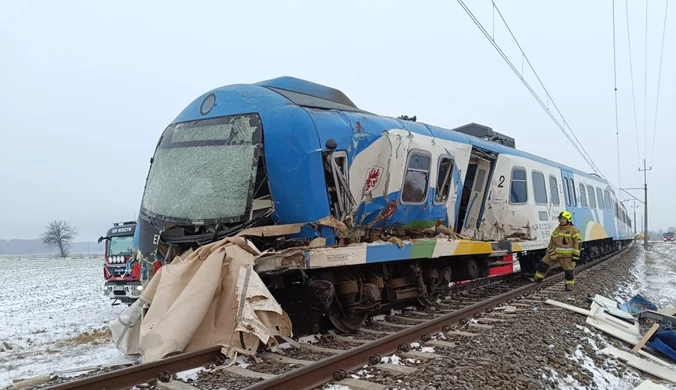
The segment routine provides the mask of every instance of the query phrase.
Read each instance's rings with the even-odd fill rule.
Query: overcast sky
[[[515,138],[517,147],[590,172],[589,168],[456,1],[349,1],[333,2],[301,1],[118,1],[114,2],[24,1],[0,2],[0,238],[36,238],[51,219],[65,219],[80,230],[79,240],[95,240],[115,221],[136,219],[150,160],[160,133],[192,99],[213,88],[234,83],[249,83],[285,75],[297,77],[341,89],[362,109],[389,116],[416,115],[419,121],[450,128],[476,121]],[[618,185],[613,88],[612,1],[501,1],[497,4],[550,93],[589,154],[607,178]],[[616,1],[621,187],[642,186],[637,164],[646,156],[653,169],[649,176],[650,228],[676,226],[674,165],[676,109],[676,3],[671,6],[667,28],[654,157],[652,143],[664,0],[650,0],[648,18],[647,149],[644,140],[644,79],[645,1],[629,0],[638,137],[634,123],[624,2]],[[467,4],[492,34],[493,16],[489,0],[465,0]],[[494,37],[519,67],[521,57],[496,17]]]

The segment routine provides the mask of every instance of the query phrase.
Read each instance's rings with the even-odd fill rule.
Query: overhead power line
[[[617,87],[616,44],[616,38],[615,15],[615,0],[613,0],[612,5],[613,36],[613,55],[614,77],[614,90],[615,112],[616,137],[617,147],[617,159],[618,181],[618,187],[622,188],[621,187],[621,182],[620,178],[621,176],[620,161],[621,163],[620,154],[620,145],[619,130],[618,107]]]
[[[657,122],[659,103],[660,91],[661,79],[664,48],[665,37],[667,21],[668,9],[668,4],[669,0],[666,0],[665,6],[663,30],[661,47],[660,62],[659,68],[657,90],[657,94],[655,112],[653,133],[652,138],[651,163],[651,167],[654,156],[654,152],[656,135]]]
[[[513,71],[519,78],[533,96],[573,146],[594,171],[605,180],[607,180],[600,170],[593,161],[580,142],[553,99],[535,70],[506,21],[493,1],[492,2],[493,10],[498,12],[498,14],[507,28],[522,54],[522,58],[528,65],[535,75],[540,85],[545,91],[547,103],[536,93],[527,81],[495,41],[491,34],[488,32],[477,18],[465,4],[462,0],[458,0],[460,5]],[[551,103],[562,120],[559,120],[549,108],[549,103]]]
[[[629,18],[628,0],[625,0],[626,15],[627,27],[627,32],[629,52],[630,73],[631,81],[632,92],[633,110],[635,126],[636,140],[637,156],[637,160],[640,166],[640,153],[639,140],[637,120],[635,94],[633,72],[633,66],[631,44]]]
[[[644,56],[644,158],[647,158],[647,78],[648,70],[647,72],[648,64],[647,60],[648,58],[648,5],[649,1],[646,0],[645,25],[645,33]]]

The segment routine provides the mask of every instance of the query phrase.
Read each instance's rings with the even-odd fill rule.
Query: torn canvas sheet
[[[140,298],[118,316],[118,318],[110,322],[109,326],[116,346],[119,350],[129,355],[134,355],[139,354],[138,343],[140,332],[140,327],[143,307],[147,302]]]
[[[291,336],[291,323],[288,315],[284,312],[255,272],[247,272],[253,265],[258,251],[247,243],[244,238],[236,237],[222,240],[202,247],[191,253],[187,253],[161,268],[144,289],[141,298],[151,304],[140,324],[138,342],[138,347],[144,362],[151,362],[172,354],[194,351],[222,344],[226,353],[231,356],[236,352],[252,355],[261,343],[274,342],[274,336]]]

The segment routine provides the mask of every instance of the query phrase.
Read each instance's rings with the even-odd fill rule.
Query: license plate
[[[124,291],[124,286],[115,286],[114,289],[116,291]]]

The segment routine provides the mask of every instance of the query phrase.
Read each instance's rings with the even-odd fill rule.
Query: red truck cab
[[[104,262],[104,294],[113,300],[114,305],[120,302],[130,305],[137,300],[142,290],[142,285],[140,271],[141,266],[135,257],[134,240],[134,236],[136,225],[135,220],[130,222],[114,223],[112,228],[109,229],[105,237],[100,237],[98,242],[105,241]]]

